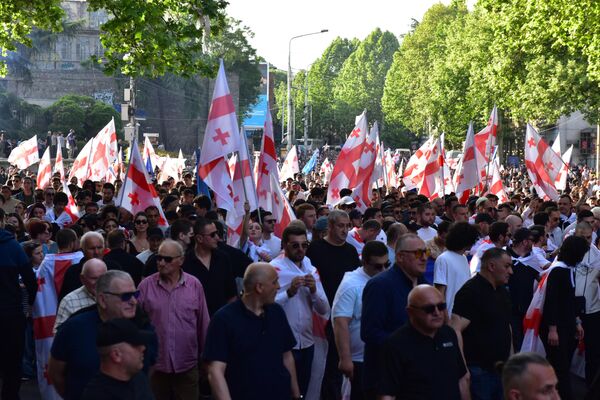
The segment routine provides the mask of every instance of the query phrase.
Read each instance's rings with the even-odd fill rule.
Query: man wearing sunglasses
[[[351,400],[363,399],[362,379],[364,344],[360,337],[360,330],[362,306],[362,293],[365,285],[371,278],[389,267],[388,251],[386,245],[378,241],[371,241],[365,245],[362,254],[362,266],[351,272],[346,272],[336,293],[332,308],[333,329],[335,336],[335,343],[339,356],[339,363],[338,368],[351,383],[352,387],[351,394]]]
[[[409,321],[389,337],[384,343],[382,355],[382,377],[378,391],[381,400],[402,399],[451,399],[455,400],[469,398],[469,390],[466,367],[462,358],[456,334],[446,323],[446,304],[440,292],[430,285],[420,285],[411,290],[408,296],[407,312]]]
[[[268,248],[270,253],[271,259],[276,258],[281,252],[281,239],[274,234],[274,230],[276,219],[271,212],[262,212],[263,241],[263,244]]]
[[[361,337],[365,344],[364,351],[364,371],[363,380],[365,396],[368,399],[374,399],[376,395],[376,386],[380,376],[379,360],[381,347],[385,339],[406,322],[408,317],[406,311],[408,293],[417,285],[427,283],[423,277],[426,267],[428,252],[424,241],[415,234],[404,234],[399,237],[396,246],[396,260],[393,266],[369,280],[365,287],[362,298]]]
[[[99,324],[115,318],[126,318],[132,320],[139,328],[151,333],[149,342],[143,344],[146,348],[144,355],[144,371],[147,373],[150,366],[154,363],[157,350],[157,342],[154,330],[146,318],[138,318],[136,314],[139,294],[130,275],[123,271],[117,270],[111,270],[99,277],[96,286],[96,296],[97,306],[74,315],[62,324],[53,341],[48,364],[48,375],[56,390],[64,400],[79,399],[88,382],[95,376],[99,369],[100,359],[96,346],[97,329]]]
[[[308,243],[305,227],[290,225],[283,231],[282,240],[285,256],[274,259],[271,263],[278,272],[279,280],[281,286],[276,296],[276,302],[282,306],[286,314],[294,336],[297,342],[292,351],[294,358],[300,391],[301,395],[306,395],[311,374],[311,369],[314,352],[313,319],[313,311],[326,319],[329,319],[330,306],[320,281],[319,275],[306,254]]]
[[[198,357],[203,350],[209,321],[208,311],[202,285],[198,279],[182,271],[184,252],[183,248],[177,241],[165,240],[160,246],[156,256],[158,272],[144,279],[139,286],[140,296],[139,300],[141,308],[146,311],[156,329],[159,340],[159,352],[154,372],[151,377],[152,389],[157,399],[177,398],[184,400],[197,400],[199,396],[199,384]]]

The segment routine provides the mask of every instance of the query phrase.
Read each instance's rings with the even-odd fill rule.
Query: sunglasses
[[[214,231],[210,233],[202,233],[202,235],[207,236],[211,236],[209,237],[213,238],[217,237],[218,233],[217,231]]]
[[[309,245],[308,242],[299,243],[297,242],[293,242],[291,243],[287,243],[294,249],[299,249],[301,246],[303,249],[307,249]]]
[[[418,249],[416,250],[400,250],[399,252],[411,253],[416,257],[414,258],[421,259],[424,255],[427,259],[431,254],[429,249]]]
[[[409,306],[412,308],[420,310],[426,313],[427,314],[432,314],[436,311],[436,307],[439,312],[443,312],[447,308],[447,304],[445,302],[441,302],[441,303],[417,307],[415,306]]]
[[[140,292],[141,291],[137,290],[132,292],[116,293],[106,291],[104,292],[103,293],[119,297],[122,302],[126,302],[130,301],[132,297],[135,297],[136,301],[140,296]]]
[[[146,220],[136,220],[135,223],[137,225],[146,224],[149,222]]]
[[[159,254],[157,255],[156,256],[156,261],[159,262],[164,260],[166,263],[170,263],[171,262],[175,259],[180,257],[182,256],[164,256]]]

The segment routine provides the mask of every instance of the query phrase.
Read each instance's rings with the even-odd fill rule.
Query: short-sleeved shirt
[[[128,381],[124,381],[118,380],[102,373],[99,373],[90,381],[85,389],[81,398],[83,400],[153,400],[154,398],[147,376],[144,373],[140,372]]]
[[[263,315],[258,316],[246,308],[242,300],[238,300],[216,311],[210,323],[202,359],[207,362],[220,361],[227,364],[225,376],[232,399],[254,400],[287,399],[291,398],[291,381],[289,373],[283,363],[283,354],[292,350],[296,343],[283,309],[276,303],[265,306]]]
[[[365,286],[371,277],[364,271],[362,266],[354,270],[345,274],[335,296],[332,308],[332,319],[339,317],[343,317],[350,318],[349,326],[350,342],[350,350],[353,362],[362,362],[364,355],[364,343],[360,336],[360,332],[362,309],[362,293]]]
[[[446,286],[446,300],[448,313],[449,317],[453,311],[454,298],[457,292],[462,286],[471,276],[470,267],[466,256],[447,249],[436,259],[434,267],[434,283]]]
[[[506,361],[510,355],[511,339],[510,323],[511,319],[511,305],[508,291],[505,286],[494,288],[490,282],[478,273],[463,285],[461,289],[456,294],[453,313],[469,320],[470,322],[466,329],[462,332],[464,354],[468,366],[476,366],[494,372],[496,363]]]
[[[456,334],[452,328],[444,325],[437,331],[433,338],[420,333],[408,322],[385,341],[382,354],[381,380],[377,390],[379,394],[394,396],[398,399],[415,400],[460,399],[459,381],[467,372],[459,348]]]

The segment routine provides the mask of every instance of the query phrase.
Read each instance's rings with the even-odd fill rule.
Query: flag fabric
[[[144,141],[143,154],[143,158],[145,163],[146,169],[150,175],[154,175],[154,168],[158,166],[160,162],[160,158],[155,152],[153,148],[152,144],[147,136],[145,136]]]
[[[466,204],[471,190],[472,188],[476,187],[479,182],[478,168],[474,139],[473,123],[471,122],[469,125],[466,138],[463,149],[463,152],[454,175],[454,183],[456,190],[456,194],[461,204]]]
[[[454,192],[455,190],[450,171],[448,164],[446,163],[445,140],[445,133],[440,134],[439,147],[439,164],[441,169],[440,174],[436,175],[436,190],[437,196],[443,198],[444,195],[449,194]]]
[[[434,140],[432,146],[427,150],[425,152],[422,159],[425,160],[424,168],[420,169],[416,178],[418,193],[423,195],[431,199],[437,197],[436,186],[436,180],[440,179],[441,174],[439,160],[439,150],[440,148],[438,140]]]
[[[41,159],[39,164],[36,184],[37,188],[45,189],[46,187],[50,186],[52,172],[50,154],[50,147],[47,147]]]
[[[215,84],[212,101],[205,132],[198,170],[198,175],[213,191],[218,207],[227,210],[229,214],[235,212],[233,187],[231,176],[228,172],[226,158],[227,154],[234,153],[240,148],[238,124],[232,97],[228,87],[222,59]]]
[[[271,176],[274,176],[276,183],[280,181],[277,165],[277,156],[274,142],[272,118],[268,106],[265,120],[262,140],[261,145],[261,149],[257,166],[256,190],[258,197],[258,205],[265,210],[273,211],[273,197],[271,187]]]
[[[159,226],[164,228],[168,226],[158,195],[154,187],[150,182],[137,144],[137,140],[134,140],[131,147],[128,171],[117,199],[117,204],[130,212],[134,215],[138,212],[143,211],[150,206],[156,206],[159,211]]]
[[[529,123],[527,127],[525,142],[525,163],[529,177],[540,198],[554,200],[558,200],[558,193],[555,187],[555,181],[561,169],[562,160],[557,153],[553,151]]]
[[[307,163],[305,165],[301,171],[303,175],[308,175],[315,167],[316,166],[319,155],[319,149],[315,149],[311,157]]]
[[[399,178],[396,171],[395,163],[389,149],[385,151],[385,167],[388,187],[399,187],[400,183]]]
[[[274,228],[274,232],[277,237],[282,237],[283,230],[288,226],[290,222],[296,219],[294,212],[283,192],[279,183],[274,175],[270,175],[270,182],[271,185],[270,192],[272,196],[273,208],[272,213],[276,220]]]
[[[357,177],[358,184],[355,186],[351,197],[355,200],[357,209],[363,212],[369,207],[371,206],[371,178],[373,174],[377,152],[377,144],[379,135],[378,124],[375,122],[366,138],[361,155]]]
[[[371,178],[372,188],[384,187],[385,183],[384,175],[385,175],[384,169],[384,165],[383,142],[380,141],[379,135],[377,135],[376,148],[376,152],[375,163],[373,173]]]
[[[328,188],[327,199],[326,205],[336,205],[340,200],[340,191],[345,188],[354,188],[358,182],[358,173],[359,165],[367,133],[367,125],[366,110],[361,115],[357,116],[354,128],[347,138],[335,163]]]
[[[402,179],[407,190],[416,189],[419,182],[418,178],[427,165],[427,159],[424,154],[430,154],[432,148],[434,144],[434,138],[432,137],[425,141],[422,145],[409,159],[404,170]],[[391,152],[389,152],[391,158]],[[388,170],[388,176],[390,173]]]
[[[560,171],[555,179],[555,185],[557,190],[566,190],[566,186],[571,158],[573,149],[573,145],[571,145],[567,151],[563,154],[561,158],[563,162],[561,166]]]
[[[89,163],[89,170],[87,179],[90,179],[94,181],[100,181],[104,179],[109,166],[113,164],[115,159],[117,156],[118,148],[115,124],[113,119],[94,137],[94,144],[91,153],[91,157]]]
[[[158,182],[163,182],[167,180],[171,177],[178,181],[180,178],[178,167],[179,163],[178,159],[173,159],[167,155],[163,163],[158,176]]]
[[[490,173],[492,177],[489,192],[497,196],[500,203],[505,203],[509,201],[509,198],[506,192],[500,173],[500,169],[498,163],[498,157],[496,156],[492,161],[490,168],[491,169]]]
[[[552,148],[556,153],[560,155],[564,153],[562,153],[561,144],[561,136],[559,131],[553,143]]]
[[[66,271],[70,266],[79,262],[83,257],[83,253],[79,251],[73,253],[47,254],[36,272],[38,285],[38,291],[33,306],[32,311],[37,367],[37,373],[39,389],[43,399],[48,400],[61,399],[49,379],[48,372],[48,362],[54,337],[53,331],[58,305],[58,295],[61,289]]]
[[[70,181],[74,178],[76,178],[80,187],[82,187],[85,180],[88,179],[89,173],[89,166],[91,153],[94,143],[94,138],[91,138],[84,146],[81,150],[72,164],[68,180]]]
[[[185,168],[185,164],[186,160],[183,156],[182,151],[180,148],[177,160],[177,169],[179,177],[179,180],[181,180],[183,175],[183,171]]]
[[[330,180],[331,176],[333,172],[333,164],[327,159],[329,158],[325,158],[321,165],[319,172],[322,177],[322,183],[324,184],[328,184]]]
[[[39,161],[40,161],[38,147],[37,135],[32,136],[34,137],[22,142],[16,147],[11,151],[7,160],[11,165],[15,165],[20,169],[25,169]]]
[[[62,147],[57,145],[57,149],[55,163],[54,168],[52,172],[55,173],[59,173],[61,181],[62,182],[64,182],[65,178],[64,163],[63,164]]]
[[[200,155],[200,150],[198,147],[195,152],[195,157],[196,165],[195,169],[197,185],[197,194],[200,195],[204,195],[208,197],[209,198],[211,198],[210,191],[208,187],[198,174]]]
[[[73,224],[80,218],[80,214],[79,209],[69,189],[67,184],[63,180],[63,191],[67,196],[68,202],[64,210],[69,216],[71,218],[71,222],[69,225]]]
[[[475,150],[475,155],[480,178],[484,185],[487,178],[487,172],[489,163],[492,158],[492,151],[496,143],[498,124],[497,106],[494,106],[492,110],[486,127],[476,134],[474,138]]]
[[[290,150],[286,156],[281,168],[280,175],[281,181],[286,180],[289,178],[294,179],[295,174],[300,172],[297,153],[297,148],[295,144]]]

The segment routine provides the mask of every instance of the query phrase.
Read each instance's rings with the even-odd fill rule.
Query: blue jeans
[[[489,371],[476,366],[469,366],[469,370],[471,375],[471,387],[470,385],[472,400],[503,400],[503,395],[501,379],[500,374]]]
[[[36,362],[35,343],[33,335],[33,323],[31,318],[27,318],[25,332],[25,338],[23,358],[22,367],[22,376],[28,378],[36,378]]]
[[[314,356],[314,345],[307,348],[296,350],[291,350],[294,358],[298,383],[299,388],[302,395],[306,395],[311,375],[312,363]]]

